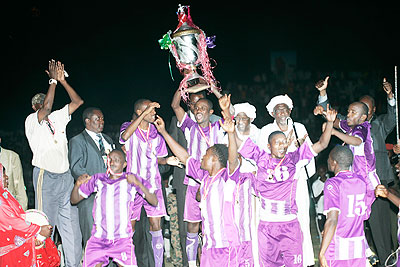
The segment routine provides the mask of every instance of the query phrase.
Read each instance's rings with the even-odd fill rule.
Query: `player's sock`
[[[187,235],[186,244],[186,251],[188,259],[189,266],[191,266],[193,263],[196,264],[197,252],[198,248],[198,244],[199,240],[198,233],[189,233],[188,231]]]
[[[163,259],[164,245],[163,247],[164,242],[162,234],[162,230],[157,230],[159,231],[150,231],[150,233],[152,236],[152,246],[154,255],[155,263],[155,267],[162,267],[163,263]]]

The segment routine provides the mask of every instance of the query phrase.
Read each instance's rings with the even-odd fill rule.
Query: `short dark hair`
[[[364,98],[369,100],[370,102],[371,100],[372,107],[375,107],[375,100],[372,96],[368,95],[364,95],[359,98],[360,103],[363,98],[364,100]]]
[[[144,102],[149,101],[151,100],[145,99],[139,99],[135,101],[134,104],[134,112],[135,114],[137,110],[140,109]]]
[[[114,149],[109,153],[112,154],[110,153],[115,153],[119,154],[122,158],[124,162],[126,162],[126,158],[124,152],[120,150],[116,149]]]
[[[331,150],[330,155],[331,159],[337,162],[341,169],[347,169],[352,165],[353,161],[353,154],[351,150],[346,146],[337,145]]]
[[[356,104],[360,106],[361,108],[362,115],[366,115],[368,117],[369,108],[368,107],[365,103],[361,102],[355,102],[352,104]]]
[[[84,125],[86,126],[86,122],[85,121],[86,119],[90,119],[92,117],[95,110],[101,111],[101,109],[96,107],[89,107],[85,109],[82,114],[82,117]]]
[[[217,157],[221,165],[221,166],[225,167],[227,166],[228,156],[228,147],[224,144],[215,144],[209,149],[212,149],[213,152]]]
[[[278,130],[273,132],[269,135],[268,139],[268,143],[271,144],[272,138],[276,135],[281,134],[285,136],[285,134],[281,131]]]
[[[206,101],[210,111],[211,110],[213,109],[213,102],[210,100],[206,98],[201,98],[203,99],[199,99],[197,103],[201,101]]]

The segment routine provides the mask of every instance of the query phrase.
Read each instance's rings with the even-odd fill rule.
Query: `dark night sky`
[[[171,116],[170,100],[182,77],[175,68],[175,60],[171,57],[175,83],[171,79],[168,67],[168,52],[160,49],[157,40],[169,30],[174,30],[177,24],[176,13],[178,2],[168,1],[148,1],[139,5],[136,0],[123,3],[116,1],[101,2],[83,1],[34,1],[26,3],[7,4],[2,11],[6,20],[3,35],[6,45],[3,55],[3,81],[0,114],[1,130],[23,129],[25,117],[31,112],[30,99],[37,91],[46,92],[48,87],[48,79],[44,71],[51,58],[62,61],[71,76],[68,80],[85,101],[85,106],[97,106],[103,109],[107,123],[119,124],[131,117],[133,101],[141,96],[160,102],[162,106],[159,113],[166,117]],[[394,64],[399,64],[399,40],[397,28],[399,10],[382,1],[375,4],[337,4],[332,1],[298,1],[294,4],[282,1],[278,4],[259,4],[247,1],[240,5],[192,1],[190,5],[193,21],[209,35],[217,35],[216,47],[209,50],[209,56],[218,62],[214,74],[223,87],[230,81],[247,82],[257,73],[268,71],[269,63],[269,51],[274,50],[297,50],[297,64],[304,69],[318,69],[327,73],[334,69],[358,69],[373,68],[392,73]],[[57,86],[54,108],[58,108],[67,103],[68,98],[62,86]],[[81,107],[70,124],[80,125]]]

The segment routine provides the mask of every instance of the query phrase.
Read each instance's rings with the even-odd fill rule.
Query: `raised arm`
[[[140,124],[143,120],[145,116],[149,114],[156,108],[160,108],[160,104],[156,102],[151,102],[147,107],[140,115],[136,116],[136,117],[133,121],[126,129],[122,134],[121,137],[123,140],[127,141],[130,137],[136,130]]]
[[[214,83],[211,83],[211,90],[214,95],[215,95],[218,100],[223,96],[216,86],[215,85]],[[234,109],[232,104],[230,103],[229,102],[229,106],[228,106],[230,114],[234,114]]]
[[[333,125],[334,120],[335,122],[337,112],[334,110],[329,108],[329,105],[327,105],[327,109],[326,116],[327,121],[324,127],[324,129],[322,134],[318,142],[314,143],[312,146],[314,152],[318,153],[325,149],[329,144],[332,133]]]
[[[186,163],[187,160],[190,156],[185,148],[184,148],[176,141],[172,138],[166,130],[165,128],[165,124],[163,120],[160,116],[157,115],[157,119],[154,123],[158,131],[164,138],[166,142],[170,148],[172,152],[182,163]]]
[[[172,100],[171,105],[172,108],[177,118],[178,122],[182,122],[183,119],[185,114],[185,110],[182,108],[180,104],[181,100],[181,94],[179,88],[175,93]]]
[[[52,108],[54,100],[55,93],[55,89],[58,82],[51,82],[49,86],[48,91],[46,95],[42,106],[39,110],[37,115],[38,117],[38,121],[39,123],[51,113]],[[54,80],[56,81],[57,77],[57,66],[55,60],[50,60],[49,63],[48,70],[45,71],[48,75],[50,79],[50,81]],[[36,110],[37,107],[32,107]]]
[[[387,103],[388,101],[387,110],[387,114],[383,114],[377,117],[381,120],[383,124],[383,128],[385,131],[386,136],[390,134],[394,128],[396,124],[396,101],[394,97],[394,95],[392,91],[392,87],[390,83],[384,77],[383,82],[383,88],[385,92],[387,95]]]
[[[330,78],[328,75],[325,79],[318,81],[315,85],[316,89],[319,91],[318,102],[317,100],[317,105],[314,110],[314,115],[321,115],[326,118],[326,112],[327,106],[329,103],[327,92],[328,83]],[[340,114],[337,114],[337,118],[334,122],[334,127],[337,128],[339,127],[339,123],[341,119],[345,119],[346,117]]]
[[[348,135],[335,129],[332,130],[332,135],[336,136],[337,137],[345,143],[350,145],[357,146],[361,144],[362,142],[362,141],[359,137],[353,136]]]
[[[65,79],[64,64],[60,63],[62,62],[57,62],[57,81],[58,81],[62,84],[70,98],[71,101],[68,107],[69,109],[69,115],[70,115],[76,111],[84,102],[82,99],[76,92],[68,83]]]
[[[230,101],[231,95],[229,94],[230,95],[225,94],[218,99],[219,105],[222,111],[222,114],[225,119],[227,119],[231,120],[231,117],[232,115],[230,107],[232,106],[231,103],[231,99]]]
[[[238,149],[236,142],[235,129],[235,125],[233,121],[229,119],[230,120],[225,119],[223,124],[220,120],[221,127],[228,133],[228,155],[229,171],[231,175],[235,170],[239,164],[239,155],[237,151]]]

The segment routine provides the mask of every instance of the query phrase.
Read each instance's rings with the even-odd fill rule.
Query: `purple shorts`
[[[302,259],[302,244],[303,238],[299,223],[297,219],[287,222],[272,222],[260,221],[258,228],[258,238],[259,254],[260,266],[280,266],[284,265],[287,267],[296,266],[301,267],[303,266]]]
[[[117,239],[113,241],[105,239],[98,238],[91,236],[87,242],[86,248],[83,261],[83,267],[91,267],[103,262],[104,266],[108,265],[109,258],[111,258],[120,265],[125,266],[136,267],[137,265],[132,238],[125,238]]]
[[[185,205],[184,210],[184,221],[191,222],[201,222],[202,220],[201,215],[200,204],[201,203],[196,200],[196,196],[200,185],[201,184],[193,186],[188,185],[186,193]]]
[[[238,266],[241,267],[250,267],[254,266],[254,262],[252,248],[252,242],[250,241],[245,241],[240,244],[238,254]]]
[[[327,260],[328,266],[331,267],[356,267],[360,266],[361,267],[370,266],[366,258],[362,258],[364,259],[360,259],[342,260]]]
[[[140,215],[142,206],[144,206],[147,216],[148,217],[162,217],[167,215],[166,210],[165,204],[163,196],[162,189],[156,189],[155,192],[154,192],[158,200],[158,205],[155,207],[149,204],[140,194],[136,194],[133,205],[131,205],[131,220],[134,220],[139,221],[140,219]]]
[[[202,252],[200,262],[201,267],[232,266],[237,266],[238,258],[239,254],[239,248],[238,246],[236,247],[232,246],[228,248],[202,248]]]

